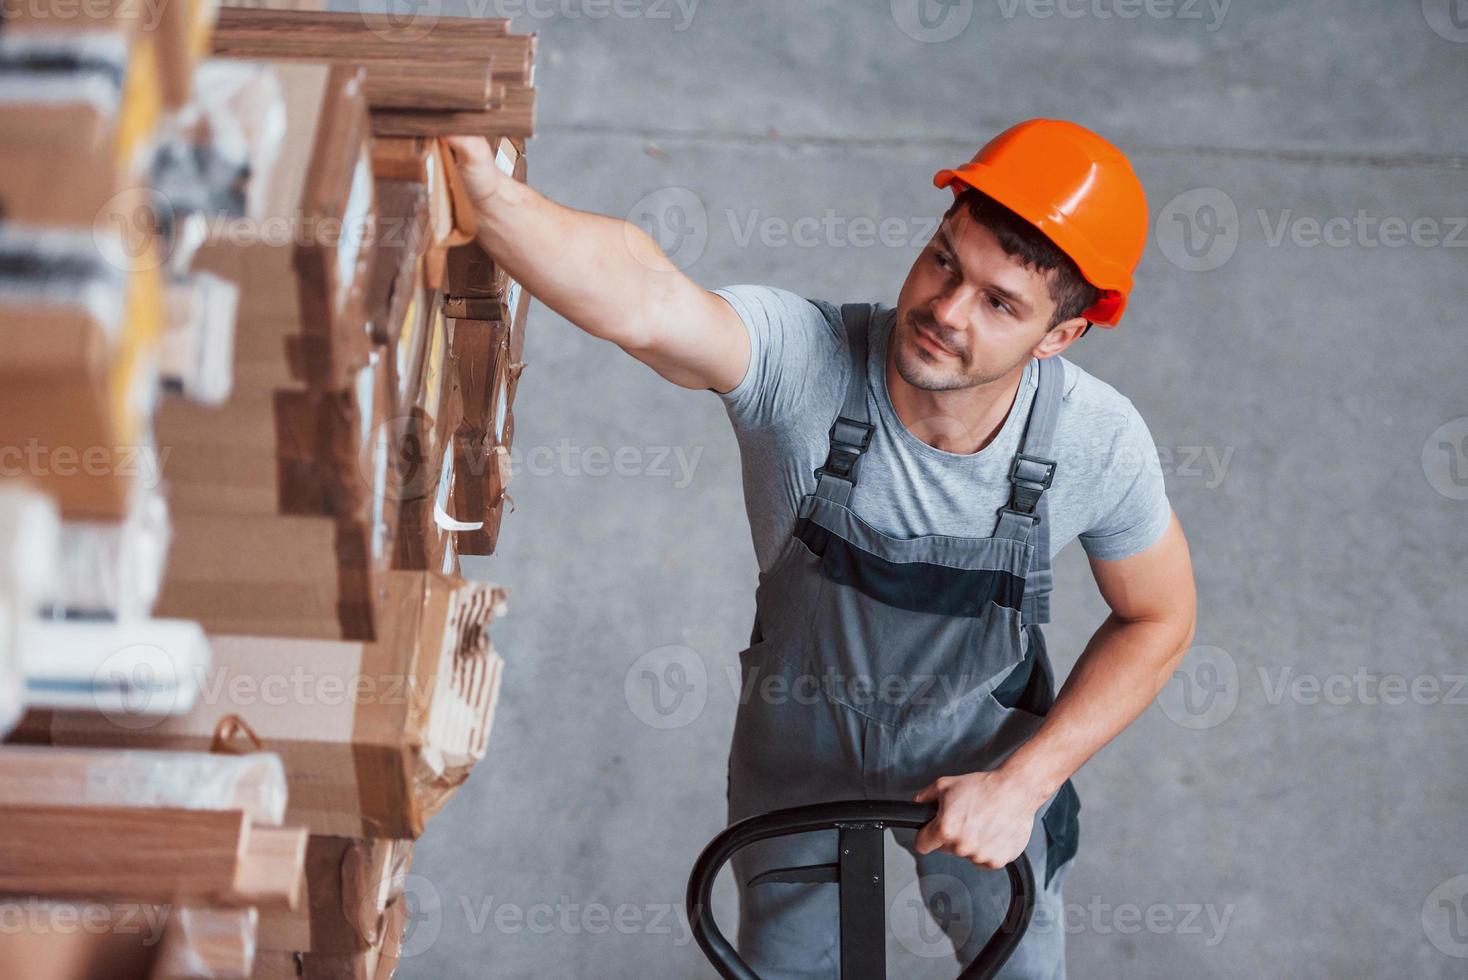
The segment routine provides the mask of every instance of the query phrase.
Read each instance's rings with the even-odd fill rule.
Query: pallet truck
[[[839,832],[837,863],[775,869],[758,874],[749,884],[756,886],[783,882],[832,883],[839,887],[841,980],[885,980],[885,937],[884,830],[890,828],[920,828],[936,817],[937,805],[896,801],[855,800],[801,806],[758,814],[735,823],[709,841],[691,871],[686,900],[694,937],[711,963],[726,980],[761,980],[718,929],[712,914],[711,892],[718,872],[734,853],[755,841],[833,828]],[[1027,857],[1022,854],[1006,867],[1011,889],[1010,905],[999,927],[974,960],[961,972],[959,980],[991,980],[1014,952],[1030,923],[1036,900],[1034,875]]]

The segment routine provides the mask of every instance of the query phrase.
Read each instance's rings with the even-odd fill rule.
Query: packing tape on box
[[[244,810],[254,822],[278,826],[283,822],[287,801],[286,773],[278,756],[256,750],[229,756],[191,751],[115,749],[17,745],[0,747],[0,778],[8,801],[30,805],[120,806],[204,810]]]

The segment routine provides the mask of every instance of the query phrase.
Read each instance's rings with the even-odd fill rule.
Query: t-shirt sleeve
[[[1157,449],[1146,423],[1131,402],[1127,399],[1122,420],[1108,452],[1096,499],[1102,502],[1097,518],[1079,537],[1085,551],[1090,557],[1105,560],[1120,560],[1144,551],[1157,541],[1170,523],[1171,511]]]
[[[815,304],[787,290],[763,285],[734,285],[712,291],[730,303],[745,325],[750,338],[750,363],[743,378],[732,390],[718,394],[736,427],[761,428],[782,420],[801,407],[816,371],[833,363],[833,353],[845,343]]]

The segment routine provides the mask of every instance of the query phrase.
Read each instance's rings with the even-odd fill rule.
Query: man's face
[[[898,373],[911,386],[932,391],[964,388],[995,381],[1023,364],[1047,333],[1056,305],[1049,292],[1049,278],[1054,272],[1039,273],[1005,252],[990,229],[974,221],[964,207],[947,217],[914,264],[898,298],[898,313],[890,344]]]

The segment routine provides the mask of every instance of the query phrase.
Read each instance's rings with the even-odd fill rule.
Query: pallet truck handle
[[[726,980],[761,980],[718,929],[712,914],[711,892],[718,872],[735,852],[759,840],[821,830],[880,830],[888,828],[922,828],[937,814],[937,805],[895,801],[856,800],[801,806],[758,814],[733,824],[710,841],[697,860],[690,875],[686,899],[694,937],[713,965]],[[1034,876],[1028,858],[1024,854],[1006,866],[1011,888],[1011,902],[1002,923],[974,960],[961,972],[959,980],[990,980],[1014,952],[1030,923],[1036,900]]]

